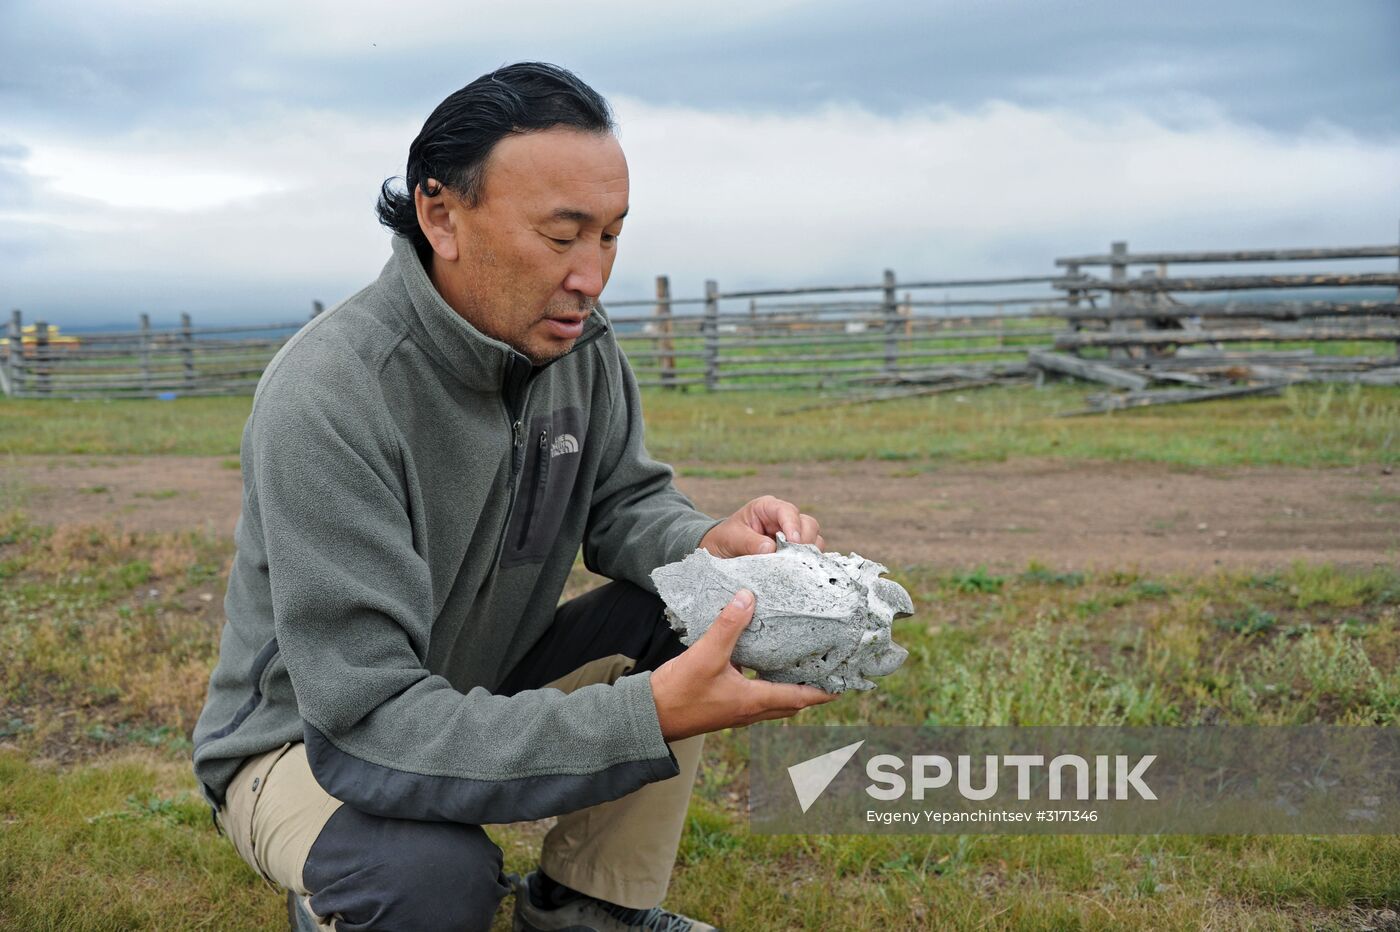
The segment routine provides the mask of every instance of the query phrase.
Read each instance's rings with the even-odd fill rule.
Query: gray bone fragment
[[[790,543],[779,533],[776,553],[721,559],[700,548],[681,560],[656,569],[651,577],[667,607],[667,618],[687,647],[700,638],[738,590],[745,587],[755,594],[754,619],[739,639],[733,654],[734,662],[757,671],[763,680],[816,686],[832,693],[875,687],[867,677],[891,674],[902,664],[908,652],[891,640],[891,622],[914,613],[911,597],[898,583],[880,577],[888,568],[853,554],[823,553],[813,545]]]

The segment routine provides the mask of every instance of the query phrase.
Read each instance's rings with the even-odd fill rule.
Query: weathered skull
[[[741,587],[755,593],[754,618],[737,643],[732,659],[770,681],[813,685],[832,693],[873,688],[875,684],[865,677],[893,673],[907,657],[907,651],[891,641],[891,620],[913,614],[912,599],[898,583],[880,577],[888,568],[853,554],[823,553],[813,545],[790,543],[779,532],[776,553],[721,559],[700,548],[680,561],[656,569],[651,576],[667,608],[668,619],[687,647],[700,637]]]

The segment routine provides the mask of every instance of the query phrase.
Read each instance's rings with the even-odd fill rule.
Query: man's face
[[[420,222],[434,250],[429,275],[445,301],[478,330],[509,345],[538,365],[560,356],[571,348],[610,276],[629,195],[628,167],[620,146],[614,136],[558,127],[501,139],[488,158],[479,202],[474,208],[449,190],[429,199],[418,193]]]

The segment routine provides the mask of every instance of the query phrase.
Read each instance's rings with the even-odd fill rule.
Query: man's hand
[[[662,735],[668,741],[770,719],[790,717],[805,707],[830,701],[838,697],[815,687],[747,679],[729,660],[738,639],[752,618],[754,605],[753,594],[741,589],[708,629],[689,649],[656,669],[650,679]]]
[[[774,536],[780,530],[789,542],[816,545],[820,550],[826,546],[816,519],[801,513],[794,504],[770,496],[764,496],[751,501],[705,534],[699,545],[715,556],[723,558],[776,552]]]

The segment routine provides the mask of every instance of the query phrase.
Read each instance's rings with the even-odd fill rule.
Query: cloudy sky
[[[702,5],[621,0],[588,6],[555,0],[399,3],[358,0],[267,0],[198,4],[182,0],[0,0],[0,304],[70,325],[192,312],[199,321],[299,318],[315,297],[332,304],[377,274],[388,248],[371,210],[380,180],[401,173],[408,143],[437,101],[486,70],[522,58],[549,60],[570,67],[614,101],[632,170],[632,208],[608,297],[646,296],[655,273],[670,273],[677,293],[696,294],[707,276],[727,287],[875,280],[886,266],[907,278],[1047,272],[1055,255],[1102,250],[1115,238],[1148,249],[1350,245],[1396,241],[1400,219],[1400,3],[1395,0],[1178,0],[1172,4],[1106,0],[918,0],[858,3],[817,0],[710,0]]]

